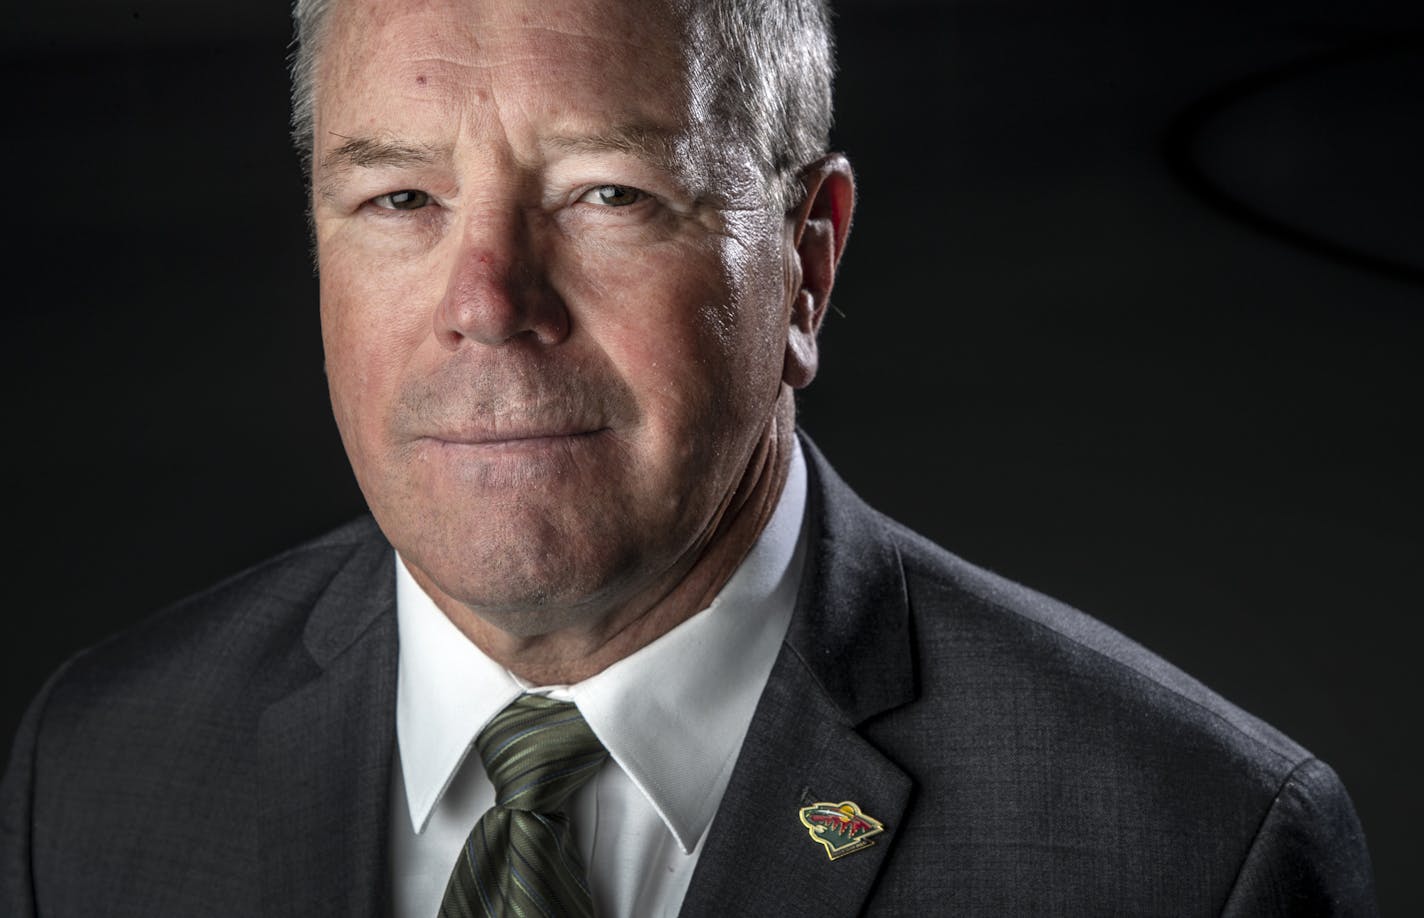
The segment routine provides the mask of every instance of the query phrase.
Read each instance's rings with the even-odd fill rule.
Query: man
[[[828,152],[830,56],[824,8],[795,0],[303,0],[293,86],[297,141],[309,155],[327,370],[341,436],[373,516],[278,557],[71,661],[45,688],[22,727],[4,784],[2,902],[6,915],[925,914],[1371,915],[1374,905],[1363,835],[1339,780],[1301,748],[1098,623],[963,563],[863,506],[794,427],[793,394],[816,374],[816,339],[850,223],[854,184],[845,158]]]

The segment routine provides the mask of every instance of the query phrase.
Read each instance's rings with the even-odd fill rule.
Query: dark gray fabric
[[[1062,916],[1376,915],[1368,855],[1349,799],[1334,774],[1294,743],[1125,638],[1075,610],[967,564],[862,505],[809,447],[814,543],[791,632],[765,692],[692,884],[683,916],[720,915],[718,902],[736,902],[743,914]],[[808,802],[852,800],[886,825],[875,846],[831,863],[798,822],[796,809]]]
[[[1074,610],[967,564],[863,506],[807,442],[810,473],[808,566],[796,613],[692,881],[683,915],[896,915],[1374,915],[1370,870],[1360,827],[1338,778],[1301,748],[1131,642]],[[0,915],[377,915],[389,908],[384,847],[394,728],[396,640],[391,550],[370,521],[361,521],[239,576],[69,663],[36,700],[17,739],[0,796]],[[800,806],[851,800],[886,826],[873,846],[831,862],[797,818]]]
[[[396,639],[392,555],[373,524],[364,520],[238,576],[71,661],[33,706],[14,747],[3,787],[3,846],[0,850],[0,916],[291,916],[380,914],[386,895],[387,798],[394,729]]]

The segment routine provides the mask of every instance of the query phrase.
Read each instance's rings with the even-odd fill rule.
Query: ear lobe
[[[854,203],[854,179],[849,163],[843,155],[833,152],[805,168],[800,177],[805,193],[801,203],[786,214],[789,235],[788,268],[789,330],[782,380],[793,388],[804,388],[815,377],[818,361],[816,336],[828,306],[837,268],[847,240]]]

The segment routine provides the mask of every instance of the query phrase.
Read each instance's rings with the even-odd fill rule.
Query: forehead
[[[532,125],[613,119],[675,127],[705,120],[698,101],[707,94],[700,89],[687,19],[672,0],[337,0],[323,29],[316,90],[317,117],[355,128],[401,129],[399,125],[373,123],[403,117],[479,123],[493,117],[506,132],[522,123]]]

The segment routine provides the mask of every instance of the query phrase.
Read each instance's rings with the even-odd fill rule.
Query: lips
[[[423,443],[480,449],[556,446],[570,447],[597,439],[598,434],[629,427],[639,415],[632,392],[611,368],[588,356],[577,360],[552,353],[494,349],[478,354],[466,349],[425,375],[402,384],[388,418],[392,443]]]
[[[607,430],[607,426],[576,423],[501,426],[497,428],[465,429],[454,431],[443,431],[426,435],[425,438],[447,444],[468,446],[537,445],[542,441],[553,441],[589,437]]]
[[[543,441],[563,441],[590,436],[614,427],[613,416],[603,401],[590,392],[522,393],[517,396],[476,397],[466,392],[435,392],[421,391],[419,395],[402,399],[393,418],[392,431],[397,442],[426,441],[470,447],[525,444],[533,445]]]

